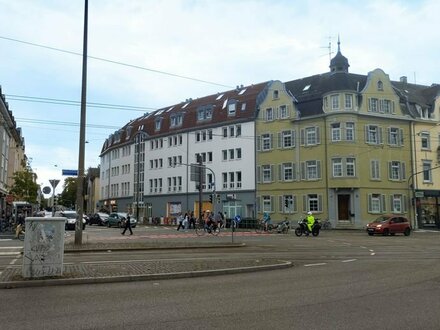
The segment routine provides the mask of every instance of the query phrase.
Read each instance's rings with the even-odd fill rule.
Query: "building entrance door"
[[[346,222],[350,220],[350,216],[349,212],[350,206],[350,195],[348,194],[339,194],[338,197],[338,221],[341,221]]]

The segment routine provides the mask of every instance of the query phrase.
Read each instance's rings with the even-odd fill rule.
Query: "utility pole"
[[[199,153],[198,158],[198,163],[199,167],[198,172],[199,192],[199,202],[198,206],[199,206],[198,210],[199,214],[199,218],[202,222],[201,214],[202,216],[202,182],[203,182],[202,178],[203,178],[202,176],[204,172],[202,168],[203,164],[202,156]]]
[[[82,234],[84,198],[83,196],[84,174],[85,143],[86,112],[86,94],[87,72],[87,45],[88,23],[88,0],[85,0],[84,21],[83,51],[82,76],[81,106],[80,127],[79,152],[77,186],[77,193],[76,200],[78,215],[75,228],[75,239],[74,243],[77,247],[82,244]]]

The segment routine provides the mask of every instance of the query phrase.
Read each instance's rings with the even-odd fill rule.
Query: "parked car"
[[[77,220],[78,215],[76,211],[71,211],[67,210],[65,211],[59,211],[55,212],[55,217],[64,217],[66,218],[65,227],[66,230],[70,230],[68,229],[74,230],[75,228],[76,218]],[[82,229],[84,230],[86,226],[86,221],[84,217],[83,216],[82,222],[83,224]]]
[[[124,223],[127,218],[127,213],[123,212],[117,212],[115,213],[111,213],[108,218],[107,225],[109,227],[114,226],[118,227],[122,227],[126,225]],[[130,215],[130,219],[131,227],[136,227],[137,221],[134,216]]]
[[[109,214],[99,212],[89,216],[89,225],[91,225],[95,224],[101,226],[107,225]]]
[[[385,236],[390,235],[394,235],[397,233],[402,233],[406,236],[409,236],[411,232],[411,227],[408,219],[402,216],[392,215],[384,215],[379,217],[371,223],[367,224],[366,229],[368,235],[372,236],[375,234],[380,234]]]

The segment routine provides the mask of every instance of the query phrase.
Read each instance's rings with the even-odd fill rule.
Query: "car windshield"
[[[375,220],[372,222],[377,223],[381,223],[386,222],[389,218],[385,216],[381,216],[379,217]]]
[[[76,219],[77,218],[77,214],[75,213],[64,213],[63,216],[70,219],[74,219],[74,218]]]

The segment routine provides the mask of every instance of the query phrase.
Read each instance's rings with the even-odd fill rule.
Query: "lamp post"
[[[139,208],[141,189],[141,183],[140,185],[141,179],[140,173],[141,167],[141,144],[143,141],[143,137],[147,136],[147,133],[146,133],[142,131],[138,131],[135,136],[135,143],[136,141],[135,150],[135,158],[137,162],[136,165],[136,192],[134,192],[135,198],[134,198],[136,205],[136,217],[137,221],[140,221],[139,216]],[[141,181],[144,182],[144,180]]]

